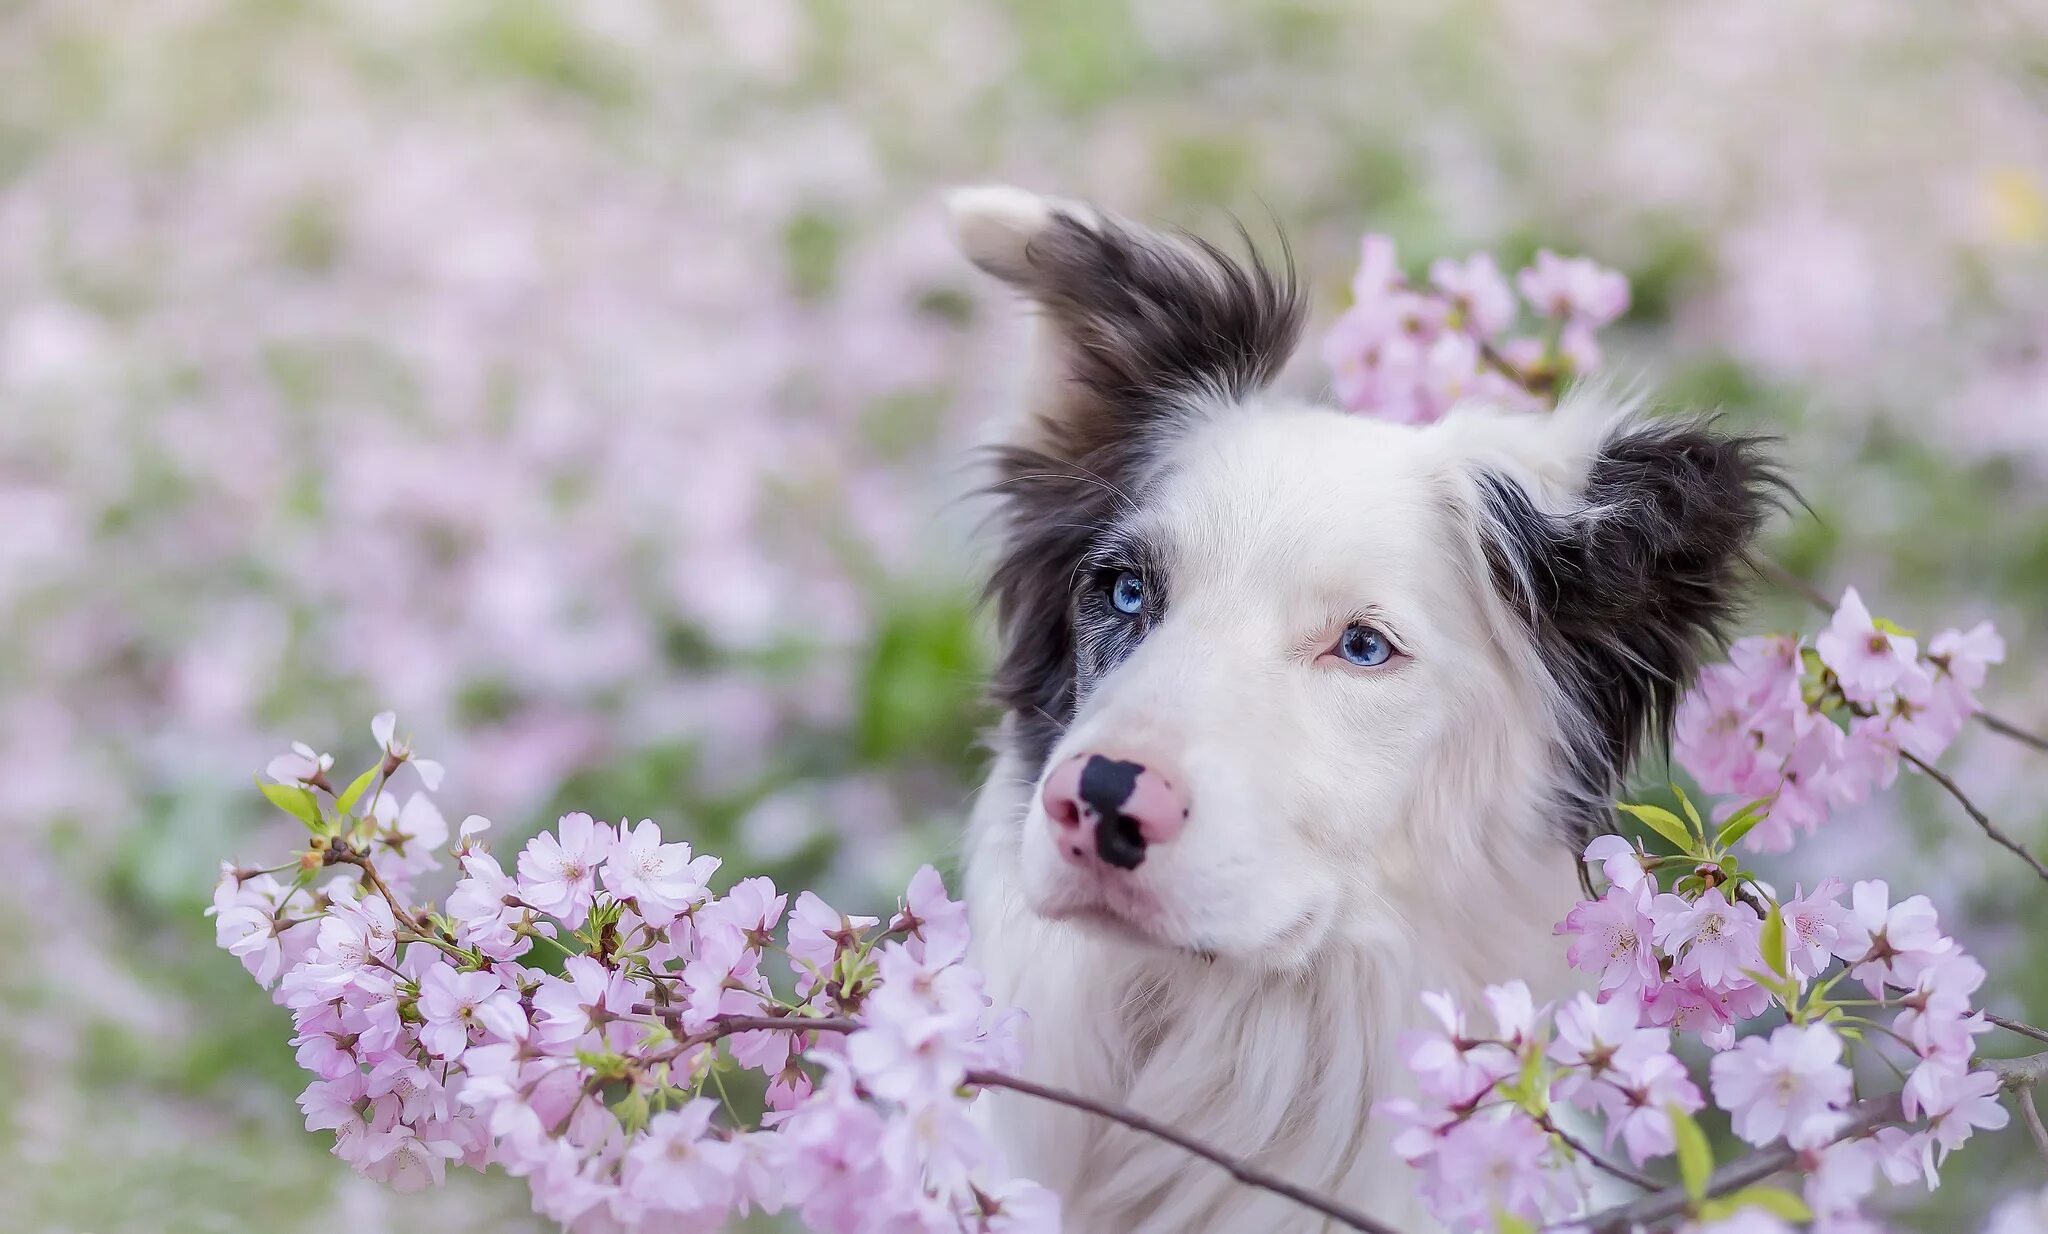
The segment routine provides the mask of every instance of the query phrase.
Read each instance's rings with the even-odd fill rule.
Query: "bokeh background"
[[[1017,382],[1019,315],[950,254],[936,194],[959,180],[1008,179],[1227,235],[1229,215],[1288,230],[1325,320],[1342,303],[1361,231],[1391,230],[1412,262],[1487,245],[1512,262],[1545,243],[1623,268],[1637,293],[1608,353],[1662,396],[1776,430],[1810,507],[1772,546],[1790,568],[1920,628],[1996,617],[2015,651],[1987,698],[2017,721],[2048,727],[2048,3],[1881,0],[1502,0],[0,0],[0,1230],[46,1232],[514,1231],[532,1228],[520,1184],[462,1178],[441,1193],[399,1198],[351,1177],[297,1121],[286,1019],[213,944],[201,913],[219,856],[276,858],[292,837],[262,809],[248,775],[293,737],[363,759],[370,713],[388,705],[451,775],[442,803],[529,832],[566,807],[661,820],[729,862],[877,903],[921,859],[948,860],[975,774],[986,630],[974,611],[970,456]],[[1944,800],[1916,783],[1824,831],[1787,874],[1887,875],[1930,893],[1996,973],[2003,1010],[2048,1018],[2048,896]],[[2048,757],[1974,730],[1948,763],[2016,834],[2048,842]],[[1898,1215],[1902,1228],[1954,1230],[2041,1172],[2019,1137],[1971,1146],[1935,1200]],[[1756,625],[1809,620],[1779,595]],[[1320,385],[1312,351],[1293,384]]]

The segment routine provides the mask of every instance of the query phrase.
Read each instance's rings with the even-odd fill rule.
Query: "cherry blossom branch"
[[[1563,1222],[1564,1227],[1586,1230],[1587,1234],[1625,1234],[1686,1214],[1692,1202],[1683,1187],[1671,1187],[1600,1212],[1585,1220]],[[1735,1160],[1715,1170],[1707,1182],[1704,1194],[1709,1198],[1726,1194],[1754,1185],[1797,1164],[1800,1154],[1782,1143]],[[1852,1105],[1838,1139],[1848,1139],[1901,1120],[1903,1111],[1897,1094]]]
[[[1345,1226],[1372,1234],[1399,1234],[1394,1230],[1370,1217],[1271,1174],[1127,1108],[995,1070],[975,1069],[966,1073],[969,1086],[1014,1091],[1082,1111],[1163,1140],[1224,1169],[1240,1183],[1273,1192],[1312,1209]],[[678,1052],[744,1031],[813,1031],[851,1033],[862,1026],[850,1018],[810,1018],[799,1016],[724,1016],[714,1021],[708,1028],[677,1041]],[[636,1002],[631,1009],[635,1014],[679,1018],[680,1009]]]
[[[363,873],[364,878],[387,903],[397,921],[425,939],[432,942],[432,931],[412,916],[402,900],[392,892],[376,870],[374,863],[365,856],[338,842],[327,850],[326,859],[328,863],[354,866]]]
[[[1564,1222],[1565,1227],[1584,1230],[1589,1234],[1626,1234],[1686,1214],[1692,1202],[1683,1187],[1671,1187],[1579,1220]],[[1799,1164],[1802,1154],[1781,1143],[1735,1160],[1713,1171],[1703,1193],[1710,1198],[1741,1190]],[[1904,1119],[1900,1096],[1895,1094],[1860,1102],[1848,1109],[1848,1118],[1831,1143],[1855,1138]],[[2000,1076],[2001,1087],[2016,1092],[2028,1089],[2048,1076],[2048,1052],[2011,1059],[1981,1059],[1978,1064]]]
[[[1991,821],[1971,800],[1951,777],[1909,751],[1901,751],[1901,757],[1914,766],[1943,788],[1960,803],[1969,815],[1992,840],[2017,855],[2044,881],[2048,881],[2048,867]]]
[[[1544,398],[1551,398],[1556,394],[1555,379],[1527,373],[1509,360],[1490,342],[1483,340],[1480,344],[1480,357],[1490,366],[1529,393]]]
[[[1268,1173],[1134,1111],[1073,1092],[995,1071],[969,1070],[966,1082],[976,1087],[1006,1089],[1079,1110],[1166,1141],[1225,1170],[1238,1182],[1283,1196],[1320,1213],[1343,1226],[1373,1234],[1399,1234],[1394,1229],[1369,1216]]]
[[[1556,1125],[1554,1121],[1545,1116],[1538,1124],[1595,1167],[1646,1192],[1654,1192],[1666,1187],[1666,1183],[1596,1154],[1591,1148]]]
[[[1751,564],[1762,577],[1798,595],[1822,613],[1832,613],[1836,606],[1834,600],[1812,583],[1773,561],[1759,558]],[[2012,722],[1980,709],[1972,717],[1989,730],[2043,752],[2048,752],[2048,737],[2028,730]]]
[[[2048,1042],[2048,1031],[2025,1023],[1984,1011],[1982,1013],[1987,1021],[2007,1030],[2044,1042]]]
[[[1974,717],[1987,728],[1996,733],[2022,743],[2042,752],[2048,752],[2048,738],[2020,727],[2010,722],[1985,711],[1979,710]]]
[[[2044,1163],[2048,1163],[2048,1126],[2044,1126],[2036,1101],[2037,1082],[2030,1082],[2014,1088],[2015,1103],[2018,1107]]]

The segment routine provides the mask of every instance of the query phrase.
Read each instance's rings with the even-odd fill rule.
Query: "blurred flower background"
[[[986,632],[973,607],[973,456],[1017,387],[1021,317],[953,257],[937,209],[943,185],[1003,178],[1226,236],[1234,213],[1262,238],[1285,226],[1326,323],[1344,303],[1362,231],[1393,232],[1411,264],[1490,246],[1511,269],[1541,245],[1591,255],[1634,280],[1630,315],[1606,336],[1609,363],[1659,395],[1777,432],[1808,503],[1772,546],[1789,568],[1916,626],[1997,620],[2015,654],[1986,692],[1991,706],[2038,731],[2048,715],[2048,7],[2038,1],[1754,0],[1646,5],[1619,0],[576,0],[0,0],[0,955],[0,1227],[33,1231],[519,1230],[533,1227],[520,1184],[484,1179],[401,1198],[354,1178],[299,1128],[283,1017],[212,944],[204,907],[217,854],[283,851],[247,775],[295,736],[361,758],[360,717],[387,706],[452,776],[441,800],[521,837],[566,807],[657,820],[743,870],[812,882],[846,904],[883,899],[921,859],[949,860],[975,777]],[[2048,1018],[2048,896],[1942,797],[1915,783],[1825,830],[1785,873],[1889,877],[1933,895],[2018,1013]],[[2048,841],[2048,757],[1973,731],[1948,764],[2017,836]],[[1956,1229],[2038,1172],[2016,1137],[1974,1148],[1903,1228]],[[1773,596],[1755,627],[1812,624],[1794,597]],[[1328,387],[1311,346],[1289,380],[1304,393]]]

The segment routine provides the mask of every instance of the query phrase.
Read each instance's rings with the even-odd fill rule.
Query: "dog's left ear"
[[[1242,263],[1196,237],[1137,226],[1082,204],[997,186],[957,189],[947,200],[960,248],[975,264],[1021,293],[1037,312],[1039,333],[1024,420],[993,455],[1002,552],[988,581],[1002,644],[991,692],[1013,715],[1019,748],[1035,771],[1076,705],[1075,647],[1069,606],[1076,570],[1094,537],[1133,505],[1169,439],[1197,417],[1255,393],[1275,376],[1295,348],[1305,308],[1289,268],[1274,272],[1253,256]]]
[[[1483,469],[1477,478],[1482,543],[1495,585],[1528,631],[1572,714],[1562,724],[1573,783],[1568,829],[1576,841],[1611,819],[1611,800],[1646,736],[1666,740],[1677,702],[1696,676],[1705,650],[1722,642],[1753,575],[1748,556],[1764,524],[1788,492],[1761,438],[1727,433],[1709,418],[1645,419],[1625,413],[1605,415],[1583,405],[1560,410],[1555,432],[1591,442],[1561,487],[1502,469]]]

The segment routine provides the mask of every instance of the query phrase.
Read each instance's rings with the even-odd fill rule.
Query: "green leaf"
[[[1872,621],[1874,627],[1880,631],[1893,636],[1908,638],[1916,637],[1913,631],[1909,630],[1886,618],[1873,616]]]
[[[1768,816],[1769,798],[1751,802],[1733,815],[1724,823],[1716,837],[1716,846],[1724,849],[1733,847]]]
[[[1498,1234],[1538,1234],[1538,1227],[1529,1221],[1514,1214],[1497,1209],[1495,1213],[1495,1223]]]
[[[1802,1199],[1793,1193],[1774,1187],[1754,1186],[1709,1202],[1703,1207],[1701,1216],[1709,1220],[1720,1220],[1750,1208],[1762,1209],[1787,1221],[1803,1223],[1812,1221],[1812,1213]]]
[[[1617,803],[1617,808],[1642,822],[1678,848],[1680,852],[1690,855],[1694,853],[1694,841],[1685,823],[1676,815],[1660,807],[1628,803]]]
[[[1683,789],[1673,782],[1670,787],[1680,804],[1695,834],[1704,840],[1705,830],[1701,816]]]
[[[369,786],[382,764],[381,760],[350,783],[336,801],[337,812],[346,816]]]
[[[1786,952],[1786,929],[1781,907],[1774,901],[1762,925],[1760,944],[1764,960],[1780,978],[1789,978],[1789,973]]]
[[[317,799],[310,790],[300,786],[269,783],[258,780],[257,785],[264,796],[276,806],[303,822],[308,828],[316,833],[322,832],[324,828]]]
[[[1743,968],[1743,974],[1756,984],[1770,992],[1780,1003],[1789,1008],[1796,1002],[1798,993],[1797,983],[1789,979],[1780,979],[1765,971],[1748,968]]]
[[[1696,1121],[1678,1105],[1673,1104],[1666,1107],[1674,1130],[1681,1181],[1689,1198],[1697,1205],[1705,1198],[1707,1185],[1714,1168],[1713,1152],[1705,1134]]]

